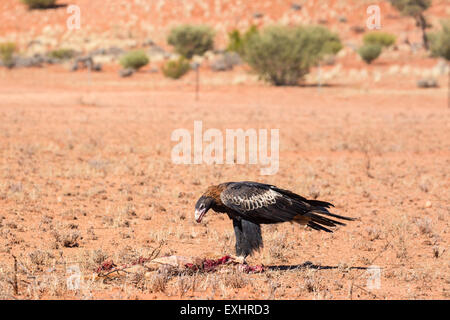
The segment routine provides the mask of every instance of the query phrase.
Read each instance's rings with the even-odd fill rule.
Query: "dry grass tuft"
[[[109,258],[109,255],[101,249],[97,249],[93,250],[83,250],[77,259],[77,261],[81,261],[82,263],[82,267],[88,271],[92,271],[96,269],[100,265]]]
[[[277,231],[273,235],[270,240],[269,246],[268,250],[270,258],[276,261],[283,262],[287,262],[290,254],[290,250],[289,250],[291,247],[287,238],[288,237],[286,232]]]
[[[430,235],[433,233],[432,230],[432,220],[429,218],[425,218],[421,219],[416,220],[416,224],[419,229],[420,233],[426,235]]]
[[[155,293],[161,292],[164,293],[166,292],[167,286],[170,279],[170,276],[168,272],[164,271],[160,272],[157,272],[152,275],[148,280],[146,284],[146,286],[150,292]]]
[[[248,282],[248,280],[243,273],[238,270],[234,269],[232,271],[228,273],[224,273],[222,281],[223,281],[226,286],[230,288],[237,289],[242,288],[246,286]]]
[[[372,241],[377,240],[381,238],[381,232],[378,228],[374,227],[368,227],[366,229],[368,236],[369,240]]]
[[[51,265],[51,264],[55,258],[53,254],[47,251],[37,250],[31,252],[27,255],[31,263],[38,271],[42,271],[45,267]]]
[[[78,231],[70,230],[65,230],[61,231],[55,230],[52,234],[55,240],[53,244],[55,249],[59,249],[61,246],[69,248],[78,247],[80,246],[79,242],[82,238],[79,232]]]

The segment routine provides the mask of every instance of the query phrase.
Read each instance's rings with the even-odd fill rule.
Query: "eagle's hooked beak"
[[[203,220],[202,219],[206,213],[206,208],[201,208],[203,209],[196,209],[195,212],[195,219],[197,223],[199,223]]]

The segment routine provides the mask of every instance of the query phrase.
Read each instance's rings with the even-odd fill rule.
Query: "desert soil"
[[[359,88],[336,85],[321,87],[277,88],[262,84],[248,85],[204,85],[196,102],[192,74],[180,82],[164,80],[161,75],[137,74],[134,78],[118,81],[116,73],[89,74],[85,72],[70,74],[58,67],[47,69],[2,70],[0,81],[1,243],[0,263],[5,277],[13,277],[14,256],[18,258],[19,298],[285,298],[289,299],[330,298],[392,299],[401,298],[449,298],[449,176],[450,124],[445,89],[415,89],[413,81],[410,88]],[[111,259],[118,265],[145,256],[162,243],[162,255],[179,255],[199,257],[217,257],[233,253],[234,237],[231,221],[222,215],[209,212],[201,225],[194,222],[193,205],[206,187],[220,182],[252,180],[275,184],[308,197],[314,197],[335,203],[335,213],[358,218],[330,235],[289,224],[264,227],[265,248],[248,263],[275,267],[288,266],[287,270],[269,270],[261,274],[215,273],[168,277],[161,288],[153,280],[131,279],[105,283],[84,281],[81,290],[73,292],[66,288],[67,266],[78,265],[84,276],[89,275],[101,261]],[[175,143],[170,138],[173,130],[184,127],[193,133],[193,120],[202,120],[204,129],[280,128],[280,169],[276,175],[261,177],[259,165],[176,165],[171,162],[171,151]],[[380,288],[371,290],[366,287],[368,276],[366,268],[373,265],[381,267]],[[4,278],[2,293],[5,297],[14,295],[12,286]],[[294,268],[311,261],[316,268]]]
[[[362,35],[351,32],[353,26],[364,26],[366,1],[308,1],[300,12],[292,12],[290,1],[248,1],[242,9],[242,1],[229,1],[218,10],[214,5],[223,1],[189,1],[193,6],[179,7],[179,1],[109,1],[107,7],[100,1],[73,0],[82,9],[84,26],[80,32],[65,32],[66,8],[29,12],[19,1],[5,0],[0,5],[0,39],[18,42],[20,51],[36,45],[40,51],[71,44],[87,52],[94,48],[122,44],[128,49],[139,45],[148,37],[169,51],[164,39],[169,28],[179,22],[206,23],[216,26],[218,44],[223,47],[227,31],[235,27],[245,30],[250,24],[267,25],[280,21],[314,23],[321,20],[342,36],[345,47],[332,66],[322,66],[323,86],[317,87],[318,71],[314,68],[302,87],[274,87],[257,80],[244,65],[222,73],[211,72],[206,60],[200,70],[200,96],[196,101],[194,71],[177,81],[165,79],[161,72],[149,72],[161,64],[155,61],[128,79],[118,77],[118,63],[105,64],[101,73],[69,72],[67,65],[8,70],[0,67],[0,298],[11,299],[333,299],[450,299],[449,231],[450,195],[450,118],[446,76],[438,62],[422,51],[413,53],[403,40],[421,41],[413,20],[401,17],[384,1],[380,1],[385,29],[398,35],[398,48],[387,50],[370,67],[364,64],[348,43],[359,46]],[[124,278],[101,281],[91,279],[95,269],[105,261],[113,260],[117,265],[128,264],[161,248],[160,256],[176,255],[214,259],[234,252],[234,234],[231,222],[226,216],[209,212],[200,225],[194,221],[194,204],[209,184],[248,180],[274,184],[308,197],[333,202],[335,213],[358,219],[328,234],[288,223],[263,227],[264,249],[247,260],[250,265],[265,265],[264,273],[248,274],[227,267],[228,272],[181,274],[156,273],[148,278],[143,271]],[[173,130],[184,128],[193,134],[194,120],[202,120],[204,130],[216,128],[225,133],[226,129],[280,129],[280,167],[275,175],[261,176],[259,165],[176,165],[171,158]],[[450,12],[447,2],[436,0],[428,13],[434,25]],[[416,80],[435,75],[439,88],[417,89]],[[67,282],[77,269],[82,275],[79,289],[72,291]],[[256,10],[264,15],[262,21],[253,17]],[[337,21],[344,14],[348,22]]]

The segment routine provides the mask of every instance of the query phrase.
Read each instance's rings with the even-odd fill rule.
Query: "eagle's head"
[[[212,206],[216,200],[212,197],[204,195],[200,197],[195,206],[195,219],[197,223],[200,223],[207,212]]]

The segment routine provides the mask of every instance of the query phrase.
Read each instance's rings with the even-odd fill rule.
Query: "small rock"
[[[302,9],[302,6],[300,4],[294,3],[291,5],[291,9],[295,11],[298,11]]]
[[[102,48],[94,50],[89,53],[89,56],[104,55],[108,54],[107,53],[107,50]]]
[[[214,71],[223,71],[232,70],[235,65],[238,65],[242,63],[240,56],[237,53],[233,52],[227,52],[221,56],[220,57],[215,59],[210,65],[211,69]]]
[[[427,201],[425,204],[425,208],[431,208],[432,206],[432,205],[431,201]]]
[[[116,56],[121,55],[125,53],[125,50],[122,49],[117,47],[111,47],[107,50],[107,54],[111,55],[115,55]]]
[[[352,26],[351,29],[353,32],[358,33],[363,33],[365,32],[365,28],[361,26]]]
[[[224,57],[228,64],[234,65],[233,66],[242,64],[242,60],[239,54],[235,52],[226,52],[224,55]]]
[[[191,70],[197,70],[200,66],[201,65],[197,62],[194,62],[190,63],[190,66]]]
[[[75,61],[75,63],[79,65],[81,64],[82,66],[82,68],[90,68],[94,65],[93,60],[91,56],[84,56],[77,58]]]
[[[149,46],[150,47],[147,51],[147,52],[150,57],[154,56],[159,55],[165,56],[167,53],[164,49],[154,44]]]
[[[78,68],[78,63],[76,62],[74,62],[70,68],[70,71],[74,72],[78,70],[79,66]]]
[[[62,62],[62,60],[61,59],[53,58],[48,56],[44,56],[46,57],[43,57],[44,63],[51,64],[57,64]]]
[[[219,71],[224,71],[231,70],[232,68],[232,66],[227,65],[224,59],[222,58],[218,58],[220,59],[217,59],[210,64],[211,69],[214,71],[218,72]]]
[[[92,67],[92,71],[98,72],[102,71],[102,64],[98,63],[95,63]]]
[[[147,46],[154,46],[155,44],[153,40],[151,39],[146,39],[142,44],[142,46],[146,47]]]
[[[120,77],[129,77],[134,74],[135,70],[132,68],[128,68],[124,69],[121,69],[119,72]]]
[[[259,12],[255,12],[254,14],[253,12],[253,17],[259,19],[257,18],[262,18],[263,17],[263,13]]]
[[[438,86],[438,84],[436,80],[434,79],[421,79],[417,81],[417,86],[420,88],[437,88]]]
[[[44,62],[42,58],[43,57],[36,57],[32,56],[34,57],[18,57],[15,59],[14,60],[14,66],[17,67],[41,67],[43,62]]]
[[[357,52],[358,50],[358,45],[354,43],[350,42],[346,42],[348,43],[345,43],[345,46],[351,49],[352,51]]]

